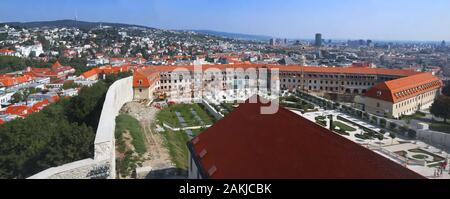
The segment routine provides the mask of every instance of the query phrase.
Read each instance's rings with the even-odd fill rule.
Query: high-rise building
[[[319,47],[322,46],[322,34],[318,33],[315,35],[315,46]]]
[[[275,46],[276,44],[276,39],[275,38],[271,38],[270,41],[270,45]]]
[[[446,43],[444,39],[441,43],[441,47],[445,47],[446,45]]]

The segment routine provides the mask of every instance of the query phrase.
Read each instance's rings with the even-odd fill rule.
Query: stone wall
[[[129,77],[124,79],[116,81],[109,89],[106,96],[99,122],[94,143],[94,158],[86,159],[47,169],[28,178],[29,179],[87,179],[104,178],[115,179],[115,139],[114,135],[115,129],[115,119],[124,104],[133,100],[132,77]]]

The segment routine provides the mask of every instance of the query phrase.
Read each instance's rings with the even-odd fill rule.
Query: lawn
[[[206,125],[212,125],[214,120],[202,107],[197,104],[176,104],[166,108],[162,110],[158,113],[157,117],[160,123],[165,123],[170,125],[173,127],[181,127],[177,117],[176,118],[175,112],[178,111],[182,115],[186,122],[188,126],[199,126],[200,124],[196,117],[192,114],[191,109],[195,110],[199,116]],[[183,169],[187,169],[188,163],[188,151],[186,143],[189,141],[189,137],[185,131],[173,131],[166,129],[167,130],[161,134],[164,136],[164,141],[165,145],[169,151],[171,158],[172,162],[176,165],[177,168]],[[197,129],[192,131],[193,135],[196,136],[206,129]]]
[[[290,97],[280,98],[281,104],[284,107],[290,108],[301,109],[305,111],[306,112],[313,112],[317,111],[312,109],[316,108],[313,105],[294,96],[288,96]]]
[[[416,148],[418,149],[410,149],[409,151],[414,153],[421,153],[429,155],[433,157],[433,161],[428,161],[426,162],[431,163],[443,161],[446,159],[442,157],[429,152],[421,149]],[[421,154],[417,154],[419,155]]]
[[[163,133],[163,134],[165,141],[165,145],[168,149],[171,157],[172,162],[176,165],[177,168],[183,169],[187,169],[188,165],[188,154],[187,143],[189,140],[189,138],[186,133],[187,132],[181,131],[176,132],[168,130],[167,131]],[[192,130],[194,136],[200,135],[199,134],[204,131],[204,129],[198,129],[196,130]]]
[[[134,169],[141,163],[141,156],[147,151],[145,141],[145,136],[138,120],[129,115],[125,114],[121,114],[116,117],[116,122],[115,137],[117,141],[118,151],[123,155],[121,158],[120,154],[116,160],[117,170],[122,177],[129,176]],[[123,135],[127,132],[129,132],[132,139],[131,144],[134,148],[134,151],[129,147],[126,146],[126,141]]]
[[[133,138],[132,143],[137,153],[141,155],[145,153],[146,152],[145,137],[145,136],[140,125],[139,121],[132,117],[132,116],[125,114],[120,114],[116,119],[116,130],[115,134],[116,138],[120,144],[120,148],[122,148],[123,140],[123,133],[124,133],[128,130]]]
[[[327,125],[326,117],[322,116],[317,116],[315,119],[316,123],[317,123],[322,126],[326,127]]]
[[[437,122],[430,124],[429,128],[431,129],[429,130],[437,131],[450,134],[450,124],[448,123],[440,122]]]
[[[419,119],[422,118],[426,116],[426,114],[418,111],[419,112],[417,112],[412,115],[406,115],[401,117],[401,119],[406,121],[408,124],[411,120],[415,119]]]
[[[356,131],[356,129],[349,126],[341,122],[337,121],[333,121],[333,129],[335,129],[335,127],[339,127],[342,130],[344,130],[348,132],[352,132]]]
[[[182,127],[176,115],[176,111],[177,111],[181,114],[185,121],[188,126],[200,126],[201,124],[194,115],[191,111],[192,108],[198,115],[204,123],[206,125],[210,125],[213,123],[213,119],[197,104],[176,104],[168,107],[162,110],[158,113],[157,118],[160,122],[163,122],[169,125],[174,128],[178,128]]]
[[[165,144],[169,151],[172,161],[176,166],[178,168],[183,169],[187,169],[188,165],[188,153],[187,144],[186,144],[189,140],[189,138],[185,132],[175,132],[168,130],[167,131],[163,133],[163,135],[165,139]]]
[[[234,109],[233,105],[235,104],[229,103],[223,103],[220,105],[224,108],[230,113],[234,110]]]

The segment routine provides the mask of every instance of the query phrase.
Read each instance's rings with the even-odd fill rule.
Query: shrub
[[[355,137],[361,139],[365,140],[369,139],[369,138],[368,134],[355,134]]]
[[[327,123],[325,119],[327,118],[323,116],[319,116],[315,118],[316,122],[317,123],[322,126],[326,127],[327,125]]]
[[[393,133],[390,133],[389,136],[390,137],[393,139],[397,138],[395,137],[397,136]]]
[[[350,134],[344,130],[342,129],[334,129],[335,132],[341,135],[344,135],[349,136]]]
[[[389,126],[390,129],[394,129],[398,126],[394,123],[390,123]]]
[[[416,131],[415,131],[411,129],[409,129],[408,132],[408,137],[412,138],[416,138],[417,134]]]

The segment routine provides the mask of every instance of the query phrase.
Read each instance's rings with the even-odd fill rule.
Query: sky
[[[450,40],[450,0],[301,0],[0,0],[0,22],[20,22],[54,20],[61,19],[75,19],[76,15],[78,20],[98,22],[116,22],[134,24],[166,29],[200,29],[271,36],[280,38],[301,39],[313,39],[315,33],[322,33],[324,39],[357,39],[435,41]]]

